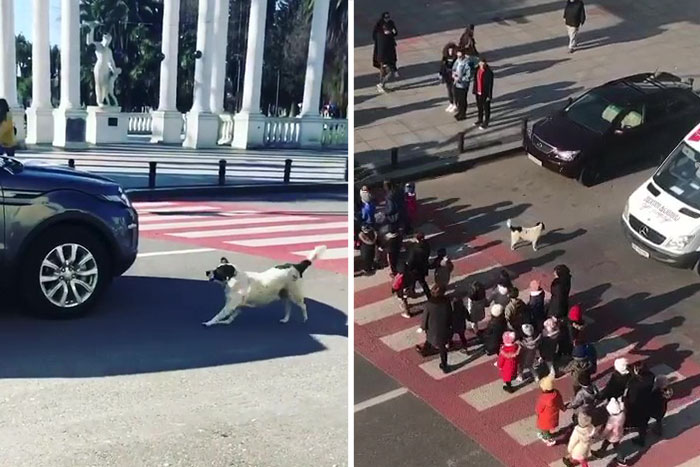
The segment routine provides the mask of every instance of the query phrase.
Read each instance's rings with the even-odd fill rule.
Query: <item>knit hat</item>
[[[516,336],[514,332],[509,331],[504,333],[502,337],[503,343],[505,345],[511,345],[515,342],[516,338]]]
[[[504,309],[502,305],[498,304],[495,304],[491,306],[490,313],[492,317],[498,317],[502,315]]]
[[[542,391],[552,391],[554,388],[554,378],[551,376],[546,376],[540,380],[539,384]]]
[[[616,415],[620,414],[623,410],[624,406],[624,404],[622,401],[615,398],[611,398],[606,407],[607,412],[611,415]]]
[[[530,324],[523,324],[521,327],[523,334],[528,337],[532,337],[534,333],[534,327]]]
[[[575,346],[572,352],[572,357],[576,359],[585,359],[586,357],[586,349],[582,344],[581,346],[580,344]]]
[[[544,321],[544,327],[546,331],[550,332],[554,332],[558,330],[558,322],[556,318],[554,317],[550,317]]]
[[[515,287],[511,287],[508,292],[508,294],[509,298],[514,299],[519,297],[519,290]]]
[[[628,360],[625,358],[617,358],[614,362],[614,367],[617,372],[623,375],[625,375],[629,373],[628,364]]]
[[[590,374],[589,374],[585,372],[579,375],[578,380],[578,384],[582,386],[590,386],[591,384],[591,379]]]
[[[570,310],[569,311],[568,317],[570,321],[576,322],[580,322],[582,319],[582,312],[581,308],[578,304],[573,306],[572,306]]]

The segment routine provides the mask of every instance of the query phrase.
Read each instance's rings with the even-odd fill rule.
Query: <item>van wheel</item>
[[[578,180],[582,185],[587,187],[591,187],[599,183],[601,178],[600,172],[596,168],[584,165],[579,173]]]
[[[73,228],[61,227],[42,235],[30,246],[20,274],[20,285],[22,298],[30,312],[47,318],[74,318],[82,316],[96,303],[110,281],[111,269],[110,258],[104,245],[92,232],[82,228]]]

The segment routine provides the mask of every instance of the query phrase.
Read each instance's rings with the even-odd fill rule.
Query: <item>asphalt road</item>
[[[622,234],[619,219],[627,198],[651,173],[653,169],[642,169],[589,188],[538,167],[521,154],[513,157],[476,167],[468,171],[417,183],[417,194],[420,201],[429,204],[454,228],[464,232],[456,243],[489,242],[488,246],[498,248],[509,244],[509,234],[505,227],[506,220],[512,218],[514,224],[527,226],[543,220],[547,228],[537,252],[526,246],[515,251],[523,260],[520,267],[526,272],[535,267],[549,274],[556,264],[565,263],[571,268],[573,275],[573,290],[583,292],[579,296],[586,308],[598,306],[598,314],[614,315],[636,337],[650,335],[672,352],[669,361],[696,362],[700,333],[700,302],[698,277],[691,271],[673,269],[640,256],[632,250]],[[444,411],[440,414],[411,395],[400,390],[401,385],[356,353],[355,376],[356,411],[355,418],[355,458],[357,467],[376,465],[377,454],[392,461],[386,465],[478,466],[500,464],[466,434],[447,421],[449,414]],[[683,412],[684,424],[676,433],[681,433],[700,422],[696,404]],[[460,257],[459,248],[448,249],[454,257]],[[654,356],[648,350],[638,350],[642,357]],[[395,364],[382,360],[389,369]],[[442,245],[439,236],[432,243]],[[698,439],[686,437],[695,445]],[[649,340],[642,338],[641,348]]]
[[[284,312],[280,304],[244,312],[232,325],[205,328],[200,324],[218,312],[224,300],[220,286],[206,281],[204,271],[217,265],[222,254],[241,269],[258,271],[279,263],[273,258],[220,250],[177,253],[194,248],[189,244],[142,237],[139,259],[123,277],[117,278],[96,310],[84,319],[62,322],[36,320],[22,316],[15,309],[0,313],[0,463],[3,467],[120,466],[347,466],[347,275],[312,268],[304,275],[310,321],[303,325],[297,310],[287,326],[278,322]],[[304,209],[343,213],[347,208],[347,200],[317,195],[299,201],[282,196],[267,200],[280,209]]]

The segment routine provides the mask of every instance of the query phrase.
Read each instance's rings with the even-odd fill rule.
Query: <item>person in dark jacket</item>
[[[477,57],[468,55],[464,49],[457,49],[457,58],[453,65],[452,74],[454,85],[454,95],[457,106],[457,112],[454,118],[458,121],[466,119],[467,107],[467,96],[469,87],[474,75],[477,62]]]
[[[410,286],[411,290],[415,290],[415,283],[418,282],[422,287],[427,299],[431,297],[429,288],[426,280],[429,270],[429,262],[431,250],[430,246],[423,233],[419,231],[416,236],[416,242],[411,248],[407,259],[407,263],[410,275],[412,281]]]
[[[631,376],[628,366],[628,361],[624,358],[619,358],[614,361],[614,370],[610,378],[603,389],[599,394],[600,400],[605,401],[615,398],[621,398],[623,395],[626,389]]]
[[[498,353],[501,345],[503,333],[507,331],[507,325],[504,314],[504,306],[497,304],[493,304],[490,310],[491,318],[488,323],[486,328],[483,333],[483,338],[484,348],[488,356],[489,355],[494,355]]]
[[[655,378],[654,374],[648,370],[643,362],[638,362],[633,365],[632,374],[627,387],[627,393],[625,399],[625,406],[627,410],[626,426],[637,429],[640,436],[633,441],[643,447],[645,444],[648,425],[652,410],[654,382]]]
[[[426,356],[432,353],[433,349],[437,350],[440,355],[440,369],[447,374],[450,370],[447,359],[447,347],[453,334],[452,327],[453,318],[450,300],[445,295],[445,291],[442,287],[435,285],[433,289],[425,310],[421,329],[426,333],[426,343],[422,346],[416,346],[416,348],[422,355]]]
[[[585,23],[586,17],[584,4],[582,0],[568,0],[566,4],[563,17],[565,22],[569,39],[569,53],[573,53],[578,42],[576,41],[579,29]]]
[[[532,280],[530,284],[528,306],[528,313],[529,323],[533,325],[538,332],[541,332],[543,328],[543,324],[546,318],[545,307],[545,294],[538,280]]]
[[[361,220],[363,224],[375,226],[375,218],[376,206],[373,200],[373,198],[367,186],[363,186],[360,191],[360,199],[362,204],[361,211]]]
[[[666,413],[669,401],[673,395],[673,390],[668,383],[670,383],[669,378],[663,375],[658,375],[655,380],[654,387],[651,398],[651,416],[656,422],[652,431],[659,436],[663,436],[663,419]]]
[[[569,296],[571,288],[571,276],[569,268],[565,265],[561,264],[554,267],[554,278],[551,284],[550,289],[551,296],[548,307],[548,317],[555,317],[560,321],[565,319],[569,310]]]
[[[438,74],[441,82],[444,83],[446,88],[449,104],[445,110],[447,112],[453,112],[457,110],[457,107],[454,94],[454,84],[452,74],[452,68],[457,57],[456,52],[457,46],[453,42],[449,42],[444,46],[442,53],[442,57]]]
[[[390,180],[385,180],[383,184],[385,193],[385,201],[384,212],[386,223],[390,225],[394,225],[398,228],[406,225],[406,217],[404,199],[404,194],[394,182]]]
[[[487,128],[490,122],[491,106],[493,91],[494,74],[484,57],[480,56],[479,61],[474,80],[473,91],[477,106],[478,118],[474,125],[483,130]]]
[[[478,56],[478,52],[476,48],[474,35],[475,25],[470,23],[465,29],[459,40],[459,48],[464,49],[468,55]]]
[[[452,297],[452,333],[458,335],[462,347],[461,352],[466,354],[468,351],[468,344],[465,333],[467,320],[469,319],[469,314],[465,305],[463,298],[459,296]]]
[[[399,258],[403,241],[402,235],[396,226],[389,226],[389,230],[384,237],[384,246],[387,256],[387,260],[390,270],[390,275],[392,278],[397,274],[397,270]]]
[[[376,264],[375,260],[376,256],[377,240],[377,233],[371,225],[364,224],[359,235],[360,245],[360,254],[363,265],[363,273],[367,275],[371,274],[374,272]]]
[[[390,13],[385,11],[382,14],[378,21],[376,22],[372,33],[372,37],[374,45],[373,54],[373,66],[379,69],[380,65],[377,56],[377,48],[378,36],[383,33],[385,26],[390,30],[394,38],[394,42],[398,32],[396,26],[394,22],[390,17]],[[399,72],[395,71],[395,76],[398,77],[398,73]]]
[[[396,63],[397,59],[396,50],[396,43],[390,28],[384,24],[382,31],[376,35],[376,59],[379,65],[379,75],[380,79],[377,88],[379,92],[386,92],[385,85],[396,69]]]

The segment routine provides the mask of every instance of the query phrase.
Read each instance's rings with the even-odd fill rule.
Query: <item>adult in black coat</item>
[[[456,108],[456,102],[454,92],[454,87],[452,70],[456,57],[457,45],[453,42],[449,42],[444,46],[438,74],[441,81],[446,87],[449,104],[449,108]]]
[[[561,264],[554,267],[554,278],[550,287],[551,298],[548,307],[548,316],[555,316],[560,322],[566,318],[569,310],[569,298],[571,287],[571,276],[569,268],[565,265]]]
[[[628,368],[628,364],[626,358],[617,358],[614,363],[614,370],[610,378],[602,391],[599,392],[599,400],[608,400],[612,398],[620,398],[624,393],[630,380],[631,374]]]
[[[392,34],[392,36],[395,45],[395,38],[398,33],[396,26],[394,22],[390,17],[390,13],[385,11],[379,19],[375,25],[372,34],[374,44],[373,59],[373,64],[375,68],[380,68],[380,63],[377,59],[377,44],[379,35],[383,34],[383,31],[385,27],[389,29]]]
[[[384,248],[386,249],[387,259],[390,269],[390,274],[392,278],[398,273],[397,267],[403,241],[402,235],[396,226],[390,225],[384,237]]]
[[[640,436],[634,440],[635,443],[644,446],[653,403],[652,393],[654,389],[654,374],[648,370],[643,362],[638,362],[633,366],[632,375],[628,383],[627,390],[627,394],[625,398],[626,420],[626,426],[636,428]]]
[[[465,29],[464,33],[460,37],[458,44],[460,48],[466,51],[467,55],[475,56],[479,55],[475,44],[476,42],[474,36],[475,24],[469,24]]]
[[[427,304],[423,315],[422,328],[426,335],[426,343],[421,347],[417,345],[417,350],[424,355],[429,354],[434,348],[440,353],[440,367],[444,373],[450,372],[447,360],[447,346],[451,339],[453,334],[452,326],[453,322],[453,315],[451,303],[449,298],[445,297],[445,291],[441,286],[433,286],[432,295]]]
[[[463,353],[467,353],[468,349],[468,345],[465,333],[466,329],[466,323],[469,318],[469,313],[462,297],[458,296],[452,297],[452,333],[458,335],[462,346]]]
[[[423,233],[419,232],[416,236],[416,242],[409,251],[407,261],[407,265],[412,282],[409,286],[410,290],[415,290],[415,283],[418,282],[422,287],[427,299],[430,299],[431,293],[426,280],[429,270],[429,263],[431,248]]]
[[[490,121],[491,109],[491,104],[493,93],[494,74],[484,57],[480,56],[478,67],[475,74],[473,87],[473,92],[477,105],[478,118],[475,124],[484,129],[488,127]]]
[[[490,310],[491,317],[486,328],[483,333],[483,337],[484,349],[488,355],[494,355],[499,352],[502,341],[503,334],[507,329],[507,323],[503,311],[503,307],[495,303]]]
[[[406,214],[403,192],[399,189],[397,185],[390,180],[385,180],[383,184],[385,193],[385,198],[384,213],[386,221],[389,225],[393,225],[397,228],[405,224]]]

